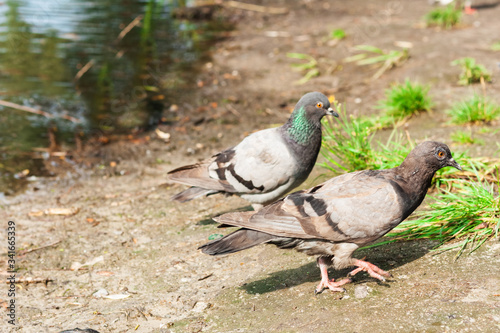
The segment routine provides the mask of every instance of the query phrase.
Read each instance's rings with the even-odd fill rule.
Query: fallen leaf
[[[100,224],[100,222],[98,222],[93,218],[88,218],[85,220],[93,226],[91,227],[94,227]]]
[[[44,212],[42,211],[36,211],[34,212],[30,212],[29,211],[28,216],[33,217],[39,217],[44,215]]]
[[[116,300],[124,299],[129,297],[131,295],[125,294],[115,294],[111,295],[103,296],[103,298],[111,299]]]
[[[32,217],[37,217],[45,215],[58,215],[69,216],[77,214],[79,212],[79,208],[75,207],[70,207],[68,208],[51,208],[39,211],[37,211],[29,212],[28,215]]]
[[[25,178],[27,175],[28,177],[29,171],[30,173],[29,169],[25,169],[20,172],[15,174],[14,177],[14,178],[19,179]]]
[[[108,271],[98,271],[96,274],[103,276],[113,276],[115,273]]]
[[[160,129],[156,128],[155,132],[159,138],[165,141],[165,142],[169,142],[170,140],[171,134],[166,132],[161,131]]]
[[[75,207],[71,207],[67,208],[50,208],[46,210],[44,210],[44,214],[47,215],[66,215],[64,216],[74,215],[79,212],[79,208]]]
[[[109,138],[104,136],[100,136],[98,139],[99,142],[103,144],[105,144],[109,143],[110,139]]]
[[[152,98],[150,98],[154,101],[163,100],[165,99],[165,96],[161,94],[159,95],[152,96]]]

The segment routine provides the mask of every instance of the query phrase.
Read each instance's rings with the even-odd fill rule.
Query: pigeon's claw
[[[363,260],[356,260],[354,264],[354,265],[358,267],[352,271],[347,275],[352,276],[353,276],[358,273],[358,272],[363,271],[367,272],[370,276],[379,280],[385,282],[385,277],[391,277],[393,276],[389,273],[381,269],[375,265]]]
[[[352,280],[348,278],[347,278],[340,281],[335,282],[334,279],[330,280],[326,279],[326,280],[322,279],[321,281],[314,291],[315,295],[322,293],[323,290],[327,288],[335,292],[345,292],[345,289],[340,287],[343,285],[352,282]]]
[[[334,281],[334,279],[329,279],[327,270],[328,264],[325,258],[319,257],[317,260],[321,273],[321,281],[314,291],[315,295],[320,293],[327,288],[335,292],[342,292],[346,290],[340,287],[345,284],[352,282],[352,280],[348,278],[342,280],[337,282]]]

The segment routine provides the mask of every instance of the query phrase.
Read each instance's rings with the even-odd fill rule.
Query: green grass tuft
[[[314,77],[319,76],[320,72],[319,73],[318,62],[315,58],[310,55],[302,53],[287,53],[287,57],[291,58],[305,61],[306,62],[296,63],[291,65],[294,70],[302,72],[305,72],[304,76],[299,80],[294,83],[296,84],[303,84],[307,82]]]
[[[449,29],[453,27],[459,23],[461,19],[462,15],[462,11],[456,8],[454,4],[451,4],[446,7],[434,9],[425,16],[425,21],[426,19],[427,26],[437,26],[442,28]]]
[[[381,64],[381,66],[377,72],[372,76],[373,79],[377,79],[386,71],[394,67],[399,66],[405,62],[409,57],[409,51],[407,47],[404,47],[403,50],[395,50],[385,51],[379,48],[369,45],[358,45],[353,48],[357,51],[365,52],[348,57],[343,60],[346,62],[355,62],[358,66],[369,65]]]
[[[496,51],[500,51],[500,42],[495,42],[493,45],[492,43],[491,50]]]
[[[393,117],[398,120],[408,117],[420,111],[429,111],[433,103],[428,94],[429,87],[416,83],[411,83],[408,79],[402,84],[397,84],[390,89],[386,90],[386,99],[380,101],[376,107],[385,110],[386,115]]]
[[[499,117],[500,115],[500,106],[484,97],[476,94],[471,98],[467,100],[459,102],[453,105],[451,109],[446,112],[451,116],[452,123],[459,124],[485,122],[489,122]]]
[[[397,167],[411,150],[412,146],[403,141],[403,137],[394,130],[385,144],[378,142],[377,149],[374,149],[373,141],[373,135],[379,127],[377,118],[356,118],[351,116],[347,116],[344,109],[338,109],[340,117],[333,120],[327,119],[323,121],[324,127],[321,153],[325,157],[326,162],[318,164],[336,174],[367,169],[380,169]]]
[[[452,141],[459,144],[466,145],[477,144],[484,145],[484,141],[473,137],[471,132],[469,131],[463,131],[459,130],[452,133],[451,133],[450,137]]]
[[[333,40],[334,39],[340,40],[346,38],[346,32],[342,29],[335,29],[331,31],[330,36]]]
[[[462,70],[461,75],[460,73],[458,84],[463,85],[468,85],[474,83],[481,82],[481,79],[488,82],[491,81],[491,75],[486,69],[483,65],[477,64],[475,59],[470,57],[464,57],[466,58],[455,59],[451,64],[455,66],[460,66]]]
[[[370,167],[371,151],[371,143],[373,131],[373,124],[368,120],[355,118],[347,115],[344,107],[343,109],[338,108],[339,117],[333,121],[325,117],[323,121],[324,127],[321,152],[328,162],[320,165],[337,174],[354,170],[362,170]]]

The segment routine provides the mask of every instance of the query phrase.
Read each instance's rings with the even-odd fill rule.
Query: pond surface
[[[213,42],[228,25],[216,19],[192,21],[173,18],[173,12],[185,4],[159,0],[142,1],[138,0],[115,1],[103,0],[15,0],[0,3],[0,102],[15,103],[0,107],[0,193],[13,193],[20,184],[15,179],[44,175],[41,159],[48,157],[50,145],[53,152],[61,145],[71,145],[80,138],[113,133],[125,133],[133,129],[149,129],[158,123],[163,110],[180,90],[190,87],[197,65],[209,59],[208,51]],[[32,113],[33,109],[45,112],[45,116]]]

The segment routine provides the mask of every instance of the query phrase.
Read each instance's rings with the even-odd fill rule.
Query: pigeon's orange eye
[[[438,153],[438,157],[443,158],[445,155],[446,154],[442,151],[439,151]]]
[[[318,108],[322,108],[323,107],[323,103],[319,102],[316,104],[317,109]]]

